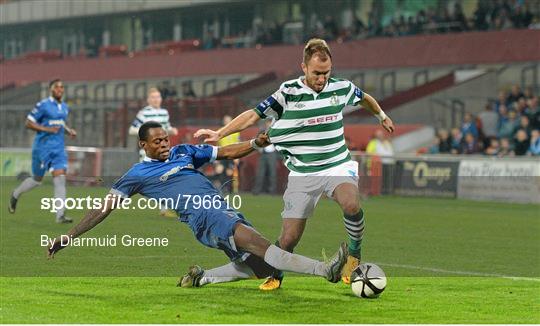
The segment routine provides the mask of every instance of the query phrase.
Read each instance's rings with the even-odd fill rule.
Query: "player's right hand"
[[[213,130],[207,129],[200,129],[195,132],[193,136],[197,138],[203,139],[205,143],[212,142],[216,142],[220,140],[220,138],[218,132]]]
[[[46,131],[53,134],[59,133],[57,132],[60,130],[60,126],[54,126],[50,127],[47,127],[47,130]]]
[[[381,122],[381,124],[386,131],[390,133],[393,133],[395,129],[393,122],[388,116],[386,119]]]
[[[271,144],[271,143],[267,134],[268,133],[259,133],[256,138],[255,141],[256,145],[260,147],[265,147]]]
[[[47,255],[48,259],[53,259],[56,252],[64,248],[64,246],[62,246],[61,240],[60,238],[56,238],[52,247],[48,247],[47,250]]]

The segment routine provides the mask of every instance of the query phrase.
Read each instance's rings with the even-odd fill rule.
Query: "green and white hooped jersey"
[[[157,109],[147,106],[139,111],[136,116],[136,117],[132,123],[132,126],[138,128],[144,123],[150,121],[154,121],[160,123],[164,129],[168,131],[171,127],[169,119],[169,114],[167,110],[162,108]]]
[[[345,106],[356,105],[364,98],[364,93],[350,81],[331,77],[322,91],[317,93],[303,83],[303,77],[283,83],[277,91],[256,107],[254,111],[263,119],[270,118],[274,120],[268,134],[277,151],[281,153],[289,170],[301,173],[309,173],[321,171],[341,164],[352,159],[344,139],[343,116],[342,112]]]

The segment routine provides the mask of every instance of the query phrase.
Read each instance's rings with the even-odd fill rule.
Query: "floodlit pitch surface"
[[[0,321],[6,323],[349,323],[540,323],[540,207],[536,205],[489,203],[440,199],[395,197],[371,198],[364,202],[367,224],[363,260],[378,263],[389,277],[387,289],[379,299],[370,300],[354,297],[347,285],[328,283],[322,278],[287,275],[280,291],[262,292],[257,288],[260,281],[253,280],[188,289],[175,287],[177,277],[184,273],[189,265],[196,263],[206,268],[226,263],[227,259],[221,252],[200,246],[186,226],[170,218],[160,217],[157,210],[115,211],[101,224],[84,236],[103,236],[168,237],[168,247],[125,247],[118,243],[116,247],[66,248],[52,260],[45,259],[45,248],[40,246],[40,235],[56,236],[72,226],[54,224],[54,215],[39,209],[40,197],[52,196],[52,186],[46,185],[22,196],[15,216],[7,213],[7,201],[14,182],[2,182],[1,215],[1,288]],[[339,208],[329,200],[322,200],[308,226],[296,252],[322,260],[321,248],[330,256],[345,237]],[[280,232],[281,197],[242,195],[242,211],[258,230],[273,241]],[[102,188],[68,187],[68,197],[103,196],[107,191]],[[79,221],[85,211],[71,211],[69,215]]]

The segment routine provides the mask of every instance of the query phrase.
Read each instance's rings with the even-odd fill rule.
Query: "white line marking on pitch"
[[[402,268],[428,271],[440,273],[447,273],[451,274],[472,276],[491,277],[496,277],[515,280],[533,281],[540,282],[540,278],[523,277],[507,275],[477,272],[469,271],[457,271],[426,267],[410,265],[376,262],[375,264],[383,266]]]

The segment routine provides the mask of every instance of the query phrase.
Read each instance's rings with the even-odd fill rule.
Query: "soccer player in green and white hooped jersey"
[[[157,87],[151,87],[147,93],[147,106],[141,109],[137,114],[129,129],[128,133],[137,137],[140,126],[149,121],[154,121],[160,124],[167,133],[171,135],[177,135],[178,131],[177,128],[171,126],[169,114],[167,110],[161,107],[162,101],[161,93]],[[160,215],[173,218],[178,217],[172,210],[168,210],[165,206],[160,209]],[[146,156],[145,151],[141,148],[139,148],[139,161],[142,162]]]
[[[240,131],[254,124],[260,119],[273,119],[274,121],[268,133],[270,140],[284,157],[284,162],[290,171],[288,183],[284,196],[285,207],[282,213],[283,222],[281,234],[277,243],[282,248],[291,252],[298,243],[304,230],[307,218],[310,217],[322,193],[335,200],[343,210],[344,223],[348,234],[349,256],[342,274],[344,283],[350,283],[350,273],[359,263],[361,256],[361,246],[364,230],[364,213],[360,206],[358,183],[358,163],[352,160],[344,139],[343,118],[342,112],[345,106],[355,106],[360,105],[376,116],[386,131],[394,132],[393,121],[384,113],[375,99],[361,90],[348,80],[331,78],[332,59],[330,50],[326,42],[320,39],[310,39],[304,49],[302,67],[305,76],[283,83],[279,89],[254,109],[243,112],[227,125],[216,131],[205,129],[198,130],[193,136],[198,137],[206,137],[205,141],[216,141],[232,133]],[[280,287],[283,274],[279,273],[270,277],[259,287],[263,290],[272,290]],[[207,282],[219,282],[218,278]]]
[[[153,121],[160,123],[162,126],[169,134],[175,135],[179,132],[176,128],[171,126],[169,119],[169,114],[167,110],[161,107],[162,101],[162,97],[160,92],[157,88],[153,87],[148,90],[147,97],[147,101],[148,105],[140,110],[137,114],[129,129],[129,134],[136,136],[141,125],[146,122]],[[140,149],[140,161],[142,161],[145,155],[144,150]]]

